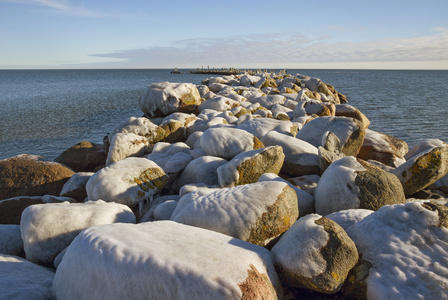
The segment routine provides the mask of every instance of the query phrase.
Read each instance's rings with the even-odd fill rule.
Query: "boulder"
[[[363,209],[377,210],[382,206],[406,202],[403,189],[400,183],[394,175],[380,169],[364,161],[349,156],[332,163],[322,175],[315,191],[316,211],[318,214],[325,215],[342,210],[362,208]]]
[[[125,299],[130,297],[134,299],[152,298],[169,299],[275,299],[282,298],[281,288],[269,252],[263,248],[222,234],[169,221],[160,221],[137,224],[116,224],[89,228],[81,233],[70,246],[56,272],[53,284],[54,291],[58,300],[71,299]]]
[[[168,182],[168,177],[162,169],[154,162],[145,158],[141,158],[129,157],[108,166],[95,173],[89,180],[86,185],[86,189],[89,200],[103,200],[109,202],[115,202],[125,204],[132,208],[146,200],[149,199],[162,190]]]
[[[283,235],[271,251],[273,255],[276,268],[283,283],[290,286],[309,289],[328,294],[335,293],[340,290],[350,270],[354,267],[358,260],[358,254],[355,243],[351,240],[343,229],[338,224],[331,220],[315,214],[312,214],[301,218]]]
[[[228,187],[257,182],[260,176],[265,173],[271,173],[278,174],[282,168],[284,157],[282,147],[278,146],[273,146],[265,148],[243,152],[235,156],[232,160],[221,166],[217,170],[219,186]]]
[[[43,204],[42,196],[25,196],[23,197],[17,197],[6,199],[0,201],[0,224],[12,224],[19,225],[20,223],[22,213],[25,208],[31,205],[38,204]]]
[[[278,145],[282,147],[285,158],[281,171],[291,176],[299,176],[311,174],[319,174],[319,164],[318,149],[314,146],[305,141],[289,136],[273,131],[271,131],[262,138],[262,142],[267,146],[273,146]]]
[[[245,122],[239,125],[238,128],[246,131],[252,134],[261,140],[269,131],[275,131],[287,135],[295,137],[299,129],[297,125],[289,121],[285,121],[265,118],[257,118]]]
[[[238,187],[225,188],[200,196],[195,199],[190,199],[190,202],[181,209],[176,209],[171,218],[174,221],[188,225],[199,227],[223,233],[242,240],[263,246],[287,230],[297,219],[299,214],[296,193],[287,183],[273,181],[268,181],[236,186]],[[179,207],[183,206],[184,196],[179,201]]]
[[[448,174],[448,145],[444,144],[445,145],[432,147],[411,157],[403,164],[391,171],[391,173],[397,176],[403,186],[406,196],[410,196],[432,184],[443,177]]]
[[[321,176],[312,174],[313,175],[305,175],[296,177],[292,177],[285,179],[294,186],[306,192],[312,196],[314,196],[314,192],[320,179],[320,177]]]
[[[370,124],[370,120],[360,111],[356,108],[350,105],[346,104],[337,104],[339,105],[335,105],[335,116],[342,117],[347,117],[351,118],[356,119],[361,122],[363,129],[367,129]]]
[[[0,299],[56,299],[52,291],[52,284],[55,272],[49,269],[32,263],[20,257],[3,254],[0,254]]]
[[[317,116],[330,116],[334,115],[334,110],[330,109],[331,108],[327,104],[317,100],[302,100],[295,106],[294,111],[294,118],[298,118],[300,117],[316,115]]]
[[[164,170],[164,171],[172,180],[178,174],[183,171],[193,158],[190,154],[190,148],[185,143],[179,142],[171,144],[164,142],[160,142],[155,145],[153,150],[151,154],[149,154],[147,158],[155,163]]]
[[[116,222],[120,222],[135,223],[135,217],[131,210],[125,205],[114,203],[107,203],[103,201],[90,201],[85,203],[77,203],[73,204],[65,203],[41,204],[31,206],[24,210],[20,226],[26,257],[31,262],[47,265],[52,264],[56,256],[69,245],[74,238],[84,229],[95,225],[108,224]]]
[[[198,118],[193,114],[177,113],[173,113],[168,116],[164,118],[160,126],[165,132],[164,141],[171,143],[180,142],[184,142],[187,138],[187,131],[188,127],[192,126]]]
[[[87,182],[94,173],[90,172],[78,172],[73,175],[64,185],[61,191],[60,196],[65,197],[69,197],[73,198],[79,202],[81,202],[85,200],[87,196],[86,187]]]
[[[150,144],[154,144],[158,142],[163,140],[166,134],[163,128],[155,124],[145,117],[140,117],[138,118],[134,117],[130,117],[125,121],[121,124],[115,128],[109,136],[109,140],[112,140],[113,136],[118,133],[132,133],[139,136],[146,138]]]
[[[59,195],[64,183],[75,173],[65,166],[58,163],[44,160],[41,156],[24,154],[1,160],[0,161],[0,200],[21,196],[41,196],[47,194]]]
[[[10,225],[0,224],[0,254],[19,256],[25,256],[23,246],[23,241],[21,236],[20,225]],[[0,300],[1,298],[1,292],[0,294]]]
[[[188,83],[179,83],[161,82],[159,83],[153,83],[148,86],[139,100],[139,106],[143,113],[148,116],[166,116],[174,112],[194,113],[201,103],[200,95],[195,85]]]
[[[373,210],[365,209],[347,209],[349,210],[344,210],[332,213],[325,216],[325,218],[331,219],[335,222],[345,230],[349,227],[365,218],[367,216],[373,213],[374,212]]]
[[[241,104],[237,101],[227,97],[221,96],[217,96],[203,102],[199,107],[199,111],[203,112],[201,111],[208,109],[212,109],[218,111],[226,111],[231,109],[240,105]]]
[[[354,241],[362,258],[370,264],[370,269],[368,273],[368,278],[363,282],[367,287],[364,291],[364,298],[373,299],[390,299],[399,297],[403,299],[446,299],[448,295],[448,286],[446,257],[448,256],[448,218],[448,207],[427,201],[419,201],[410,203],[385,206],[371,214],[347,229],[347,233]],[[351,289],[352,293],[360,295],[355,289]],[[358,278],[353,277],[352,281]]]
[[[432,149],[436,147],[440,147],[447,146],[447,144],[441,140],[439,139],[427,139],[423,141],[414,146],[413,148],[403,154],[404,158],[407,160],[418,154],[420,154],[428,150]],[[407,148],[402,151],[408,150]]]
[[[133,133],[118,133],[113,136],[110,145],[106,162],[106,166],[123,159],[129,157],[140,157],[149,151],[150,141],[145,137],[137,135]]]
[[[397,138],[392,136],[367,129],[363,144],[357,156],[357,157],[367,161],[368,160],[375,160],[392,167],[395,168],[404,163],[405,161],[403,152],[406,153],[408,148],[406,142]]]
[[[350,155],[355,156],[357,155],[363,143],[365,134],[365,130],[360,122],[354,119],[345,117],[320,117],[312,120],[305,124],[296,136],[296,137],[309,143],[317,147],[322,146],[322,139],[325,133],[329,131],[334,133],[340,140],[342,148],[342,153],[348,156]]]
[[[205,130],[200,140],[201,147],[207,155],[220,157],[229,160],[236,156],[238,154],[247,151],[263,148],[264,146],[259,139],[246,131],[239,129],[222,127],[224,128],[212,128]]]
[[[106,159],[106,154],[103,149],[103,145],[99,144],[92,143],[87,141],[83,141],[66,150],[53,160],[57,162],[67,166],[76,172],[93,172],[96,168],[104,166]]]

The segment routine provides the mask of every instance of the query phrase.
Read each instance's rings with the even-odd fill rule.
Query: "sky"
[[[323,0],[319,1],[279,0],[178,1],[164,0],[94,0],[86,1],[64,0],[0,0],[0,69],[63,69],[142,68],[180,68],[213,67],[298,69],[448,69],[448,0],[387,0]]]

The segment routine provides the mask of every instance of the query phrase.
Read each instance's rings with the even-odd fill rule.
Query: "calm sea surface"
[[[66,149],[84,140],[102,144],[102,137],[129,117],[143,115],[138,107],[138,99],[148,84],[163,81],[200,83],[202,79],[211,75],[170,74],[170,70],[145,70],[0,70],[0,159],[24,153],[41,155],[48,159],[53,159]],[[410,147],[427,138],[438,138],[448,142],[448,71],[395,71],[363,70],[288,70],[289,74],[301,74],[319,78],[333,85],[340,92],[347,96],[350,104],[361,110],[371,121],[370,129],[390,134],[406,141]]]

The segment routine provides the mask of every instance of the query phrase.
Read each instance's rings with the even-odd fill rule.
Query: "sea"
[[[169,69],[154,69],[102,70],[0,70],[0,160],[20,154],[34,154],[52,160],[65,150],[82,141],[102,143],[104,136],[131,116],[140,117],[142,113],[138,106],[138,101],[145,88],[151,83],[164,81],[200,84],[203,79],[213,75],[190,74],[188,70],[179,69],[185,74],[171,74]],[[370,129],[397,137],[407,142],[410,148],[425,139],[434,138],[448,142],[448,71],[412,70],[335,70],[296,69],[286,70],[288,74],[299,74],[319,78],[332,85],[341,93],[346,95],[350,104],[356,107],[371,120]]]

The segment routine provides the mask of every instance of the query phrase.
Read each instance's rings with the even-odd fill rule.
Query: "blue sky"
[[[86,1],[62,0],[0,0],[0,69],[50,68],[190,68],[203,66],[249,68],[351,68],[384,69],[448,69],[448,0],[407,1],[393,0],[385,1],[381,0],[285,1],[243,0],[211,1],[94,0]]]

